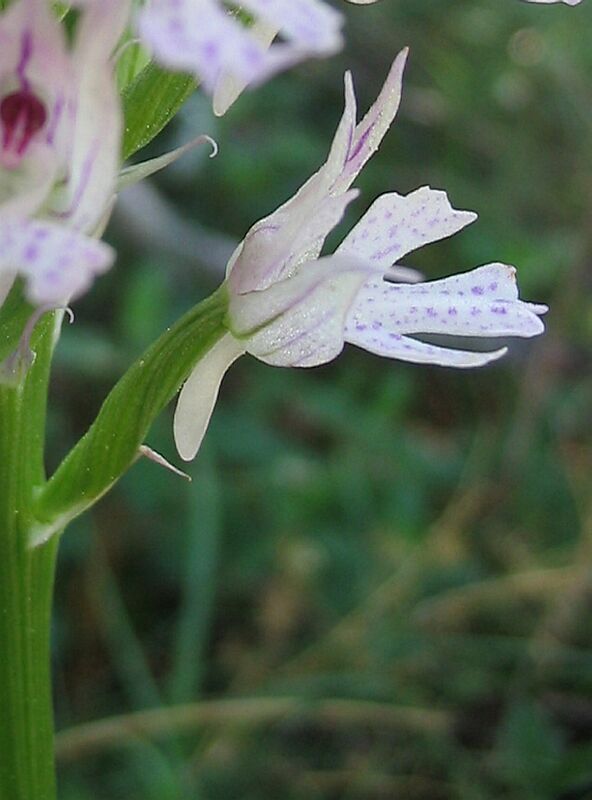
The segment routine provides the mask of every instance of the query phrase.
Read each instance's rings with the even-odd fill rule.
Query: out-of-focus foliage
[[[551,304],[547,336],[532,342],[513,342],[510,358],[480,372],[458,372],[386,362],[351,348],[333,365],[316,370],[278,370],[244,358],[229,374],[190,485],[146,462],[138,463],[116,491],[69,531],[63,542],[55,630],[55,675],[61,773],[63,800],[232,800],[498,800],[563,800],[592,797],[592,439],[591,314],[592,252],[592,7],[538,7],[507,0],[385,0],[377,5],[348,9],[349,48],[333,61],[310,63],[241,99],[223,120],[214,120],[205,101],[196,96],[149,154],[205,131],[219,139],[221,155],[211,162],[199,151],[160,177],[156,191],[135,188],[125,195],[112,234],[122,253],[118,267],[79,307],[77,325],[64,333],[53,394],[51,449],[56,458],[84,431],[111,383],[138,352],[183,310],[214,287],[232,245],[256,219],[275,208],[321,163],[340,112],[342,69],[352,67],[361,105],[371,102],[396,51],[408,43],[412,52],[400,117],[360,182],[363,192],[343,229],[380,193],[429,184],[447,189],[455,206],[478,210],[481,220],[461,234],[415,255],[412,265],[434,278],[497,259],[518,265],[524,296]],[[148,444],[174,459],[169,416],[163,415]],[[107,728],[79,728],[84,723],[154,708],[151,718],[121,719]],[[191,703],[181,724],[166,708]]]

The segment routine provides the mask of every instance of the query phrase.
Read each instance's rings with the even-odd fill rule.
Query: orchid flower
[[[18,273],[25,277],[28,299],[37,304],[60,304],[85,290],[96,275],[108,269],[114,257],[110,247],[92,238],[104,221],[113,198],[119,166],[122,124],[119,99],[114,81],[111,55],[129,15],[129,0],[104,0],[87,4],[79,19],[73,44],[69,46],[63,28],[46,0],[16,0],[0,18],[0,303]]]
[[[198,77],[206,91],[215,95],[214,107],[217,114],[222,114],[246,86],[260,84],[277,73],[311,56],[323,57],[336,52],[342,45],[341,33],[342,15],[321,0],[242,0],[240,6],[255,19],[250,27],[244,24],[237,12],[229,12],[222,0],[153,0],[138,15],[138,33],[152,51],[156,59],[169,68],[188,71]],[[279,33],[282,41],[274,41]]]
[[[379,197],[332,255],[319,257],[326,237],[341,219],[347,206],[359,194],[349,187],[377,148],[398,110],[406,50],[397,57],[376,102],[356,126],[356,102],[350,73],[345,75],[345,109],[325,164],[282,207],[252,227],[228,264],[226,284],[228,295],[227,332],[199,362],[182,389],[175,414],[174,430],[177,449],[184,460],[194,458],[206,430],[224,373],[239,356],[248,353],[271,365],[308,367],[323,364],[338,356],[346,341],[387,358],[457,367],[479,367],[504,355],[506,347],[486,353],[452,349],[415,340],[410,334],[451,334],[457,336],[535,336],[544,330],[539,316],[547,307],[519,301],[514,268],[496,262],[445,279],[411,285],[389,282],[398,277],[394,263],[414,249],[452,235],[476,219],[475,213],[453,210],[445,193],[425,186],[405,196],[394,192]]]
[[[525,0],[525,2],[537,3],[542,4],[552,4],[560,2],[570,6],[574,6],[580,3],[582,0]],[[349,0],[355,2],[358,0]]]

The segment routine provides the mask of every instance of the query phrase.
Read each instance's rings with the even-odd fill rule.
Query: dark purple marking
[[[2,130],[2,148],[5,155],[16,156],[17,162],[24,156],[30,143],[37,133],[44,128],[47,118],[47,114],[44,104],[33,94],[27,90],[23,89],[4,97],[0,103],[0,123]]]
[[[19,62],[16,71],[23,90],[29,91],[29,83],[25,73],[33,51],[33,45],[31,31],[26,29],[23,33],[21,41],[21,53]]]
[[[484,290],[482,286],[473,286],[471,289],[471,293],[474,295],[482,295],[484,294]]]
[[[360,137],[356,143],[354,149],[348,155],[346,163],[349,163],[355,159],[359,155],[368,139],[371,132],[375,124],[372,124]]]

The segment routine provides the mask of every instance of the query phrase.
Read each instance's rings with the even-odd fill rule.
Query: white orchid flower
[[[153,0],[138,15],[138,32],[157,60],[169,68],[187,71],[197,76],[207,93],[215,93],[215,113],[223,113],[246,86],[259,84],[281,71],[311,56],[323,57],[336,52],[342,45],[341,33],[342,15],[321,0],[241,0],[240,7],[253,17],[253,25],[247,26],[237,12],[229,12],[222,0]],[[274,41],[279,33],[282,42]]]
[[[345,79],[345,108],[326,163],[279,209],[252,227],[230,262],[226,282],[229,298],[226,333],[199,362],[181,391],[174,420],[175,441],[181,457],[190,461],[200,447],[225,371],[239,356],[248,353],[271,365],[308,367],[323,364],[339,355],[346,341],[388,358],[458,367],[478,367],[504,355],[506,347],[486,353],[451,349],[418,341],[409,334],[434,333],[467,336],[535,336],[544,330],[539,316],[547,307],[519,301],[514,268],[501,264],[489,264],[458,276],[407,286],[386,281],[398,276],[391,266],[412,250],[455,233],[476,219],[475,213],[453,210],[445,193],[425,186],[405,196],[393,192],[379,197],[332,256],[319,257],[326,236],[342,218],[345,208],[357,194],[350,186],[380,143],[398,110],[406,50],[396,59],[375,104],[356,126],[356,100],[349,72]]]
[[[37,304],[59,304],[84,291],[96,275],[108,269],[113,259],[112,249],[92,237],[104,220],[113,198],[119,166],[122,123],[119,99],[114,81],[111,55],[127,21],[130,7],[128,0],[104,0],[87,4],[80,17],[72,46],[66,41],[65,32],[46,0],[17,0],[0,17],[0,302],[17,274],[25,276],[28,299]]]

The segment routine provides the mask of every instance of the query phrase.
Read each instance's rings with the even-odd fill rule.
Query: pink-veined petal
[[[53,13],[47,0],[21,0],[12,4],[9,9],[0,15],[0,80],[5,80],[12,72],[23,88],[32,90],[39,89],[52,100],[59,87],[70,80],[64,31],[63,27]]]
[[[69,182],[58,217],[76,229],[89,233],[94,232],[114,194],[119,170],[122,129],[122,111],[110,56],[124,29],[130,6],[129,0],[102,0],[101,3],[88,3],[81,20],[75,45],[74,68],[78,77],[78,93],[74,127]]]
[[[332,193],[340,193],[349,188],[364,166],[376,151],[394,119],[397,113],[401,99],[403,74],[408,54],[408,48],[404,48],[396,57],[377,99],[370,109],[355,129],[344,168],[332,189]]]
[[[286,277],[301,263],[317,258],[327,234],[342,217],[334,212],[339,208],[343,209],[356,195],[350,194],[343,203],[337,197],[331,201],[330,189],[341,172],[349,149],[355,125],[356,104],[350,72],[345,74],[345,106],[326,162],[293,196],[269,216],[257,222],[248,232],[242,244],[240,252],[230,265],[236,290],[241,292],[265,289],[273,283]]]
[[[453,209],[445,192],[423,187],[405,196],[394,193],[385,194],[378,198],[345,239],[337,252],[354,254],[368,259],[377,267],[385,270],[406,254],[422,246],[447,237],[457,232],[477,218],[475,213]]]
[[[408,51],[404,49],[396,58],[376,102],[360,123],[355,125],[356,103],[351,74],[345,74],[345,107],[326,162],[301,188],[296,194],[272,214],[254,225],[245,238],[241,252],[233,264],[234,280],[240,291],[262,289],[290,275],[300,264],[317,258],[331,227],[321,228],[314,218],[322,214],[322,207],[345,193],[361,169],[378,147],[398,109],[400,100],[402,75]]]
[[[96,276],[106,271],[113,263],[114,253],[110,246],[60,225],[40,220],[16,220],[4,219],[0,224],[0,272],[11,274],[17,272],[26,277],[27,295],[31,302],[38,305],[63,303],[83,293],[90,285]]]
[[[27,162],[34,147],[46,146],[56,162],[55,169],[63,166],[68,147],[67,134],[67,107],[73,96],[74,77],[67,50],[63,27],[56,18],[46,0],[20,0],[0,16],[0,83],[6,93],[17,92],[30,96],[43,110],[45,118],[40,130],[34,134],[25,148],[9,149],[1,154],[3,164],[11,169],[18,168],[19,161]]]
[[[186,461],[192,460],[198,451],[206,431],[218,394],[222,380],[227,370],[236,359],[245,352],[244,347],[230,335],[224,335],[205,355],[197,364],[181,390],[174,415],[174,436],[177,449],[181,458]]]
[[[228,314],[229,329],[243,344],[247,351],[266,363],[278,366],[315,366],[326,362],[337,356],[343,347],[344,323],[348,310],[370,269],[366,263],[351,257],[333,255],[304,265],[298,273],[263,290],[240,295],[231,295]]]
[[[326,198],[316,209],[316,213],[302,216],[300,213],[286,216],[284,220],[276,218],[269,226],[261,226],[249,233],[230,273],[229,282],[234,291],[241,294],[255,290],[261,290],[288,277],[295,272],[300,264],[315,260],[318,255],[317,241],[325,238],[328,232],[340,222],[348,205],[358,196],[358,190],[352,190],[340,196]]]

